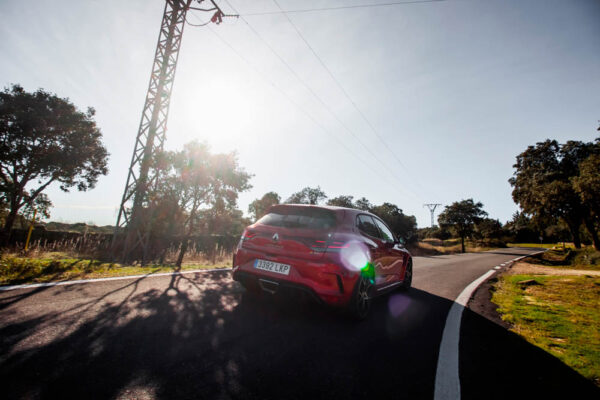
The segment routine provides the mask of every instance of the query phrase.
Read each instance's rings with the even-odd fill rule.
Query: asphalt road
[[[382,398],[433,399],[438,352],[447,313],[454,300],[468,284],[496,265],[533,251],[529,249],[506,249],[487,253],[415,258],[413,288],[407,293],[394,293],[375,300],[370,318],[357,324],[338,313],[309,303],[269,298],[260,300],[247,296],[227,271],[81,284],[0,292],[0,397],[4,399],[37,398],[60,399],[83,398],[254,398],[259,399]],[[585,398],[599,394],[594,386],[553,357],[530,345],[506,329],[468,309],[463,316],[460,347],[460,374],[463,398]]]

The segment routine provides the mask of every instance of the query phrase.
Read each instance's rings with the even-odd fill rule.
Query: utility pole
[[[113,256],[118,257],[118,251],[123,262],[141,258],[142,265],[148,261],[150,240],[153,217],[154,199],[150,196],[156,186],[160,173],[160,168],[156,164],[158,156],[162,151],[166,137],[167,123],[171,94],[187,13],[189,9],[207,12],[215,11],[212,17],[205,25],[211,22],[220,23],[225,15],[213,0],[206,0],[212,5],[207,8],[192,7],[192,1],[203,3],[205,0],[166,0],[163,16],[148,88],[124,192],[122,198],[112,243]]]
[[[431,216],[431,225],[432,229],[435,225],[434,222],[434,216],[435,210],[437,207],[442,205],[443,204],[435,203],[428,203],[423,205],[429,209]]]

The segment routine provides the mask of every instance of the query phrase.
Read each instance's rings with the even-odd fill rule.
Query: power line
[[[402,5],[422,3],[426,3],[443,2],[448,0],[410,0],[408,1],[399,1],[382,3],[362,4],[343,6],[326,7],[289,10],[274,11],[268,12],[261,12],[240,14],[240,17],[249,16],[256,16],[292,13],[304,13],[328,11],[332,11],[350,9],[370,8],[381,7],[386,7]]]
[[[242,20],[248,27],[267,47],[296,78],[319,102],[350,135],[355,138],[360,145],[380,164],[385,168],[388,172],[393,177],[401,184],[404,184],[398,177],[393,170],[383,163],[379,157],[371,151],[371,150],[337,115],[322,99],[298,74],[275,50],[245,18],[241,16]],[[412,194],[416,199],[421,200],[420,196],[410,190],[406,192]],[[230,4],[228,0],[224,0],[229,6],[233,10],[238,13],[236,9]]]
[[[294,29],[300,38],[306,45],[320,64],[336,84],[346,98],[352,105],[377,138],[394,158],[402,168],[406,171],[408,176],[411,177],[410,172],[394,151],[391,150],[391,147],[378,132],[362,110],[358,106],[348,93],[340,82],[324,62],[304,36],[300,30],[285,11],[282,9],[277,0],[272,0],[283,14]],[[418,182],[411,178],[411,181],[424,189]]]
[[[291,98],[284,90],[266,77],[267,76],[255,66],[220,35],[215,31],[209,27],[209,30],[224,44],[235,54],[250,67],[266,82],[278,91],[293,105],[299,110],[318,127],[327,134],[341,144],[344,149],[378,176],[383,179],[384,179],[390,183],[387,178],[377,173],[369,163],[359,156],[350,148],[342,140],[321,124],[306,110],[293,100]],[[399,191],[397,186],[393,185],[394,188],[404,195],[406,193]]]
[[[187,15],[186,16],[185,20],[188,25],[195,27],[202,27],[207,25],[211,23],[211,22],[210,18],[207,22],[203,23],[199,23],[197,24],[189,22]]]

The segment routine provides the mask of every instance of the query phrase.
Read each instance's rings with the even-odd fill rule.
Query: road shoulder
[[[552,355],[528,342],[523,338],[510,330],[512,326],[503,320],[497,310],[498,306],[491,301],[493,285],[501,274],[508,271],[504,268],[478,287],[464,312],[461,328],[460,359],[460,376],[463,399],[545,398],[572,397],[576,391],[578,398],[600,398],[600,388]]]

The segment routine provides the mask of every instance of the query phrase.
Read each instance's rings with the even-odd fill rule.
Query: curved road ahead
[[[468,284],[495,266],[535,250],[529,249],[505,249],[485,253],[415,258],[413,289],[406,294],[396,293],[377,299],[368,320],[355,324],[339,314],[312,304],[293,301],[256,300],[245,295],[243,289],[231,279],[228,271],[98,282],[0,292],[0,380],[3,399],[38,398],[149,398],[249,398],[262,399],[381,398],[432,399],[440,344],[447,314],[454,300]],[[594,386],[553,357],[527,343],[497,324],[467,309],[463,315],[460,348],[460,375],[462,398],[585,398],[599,394]]]

